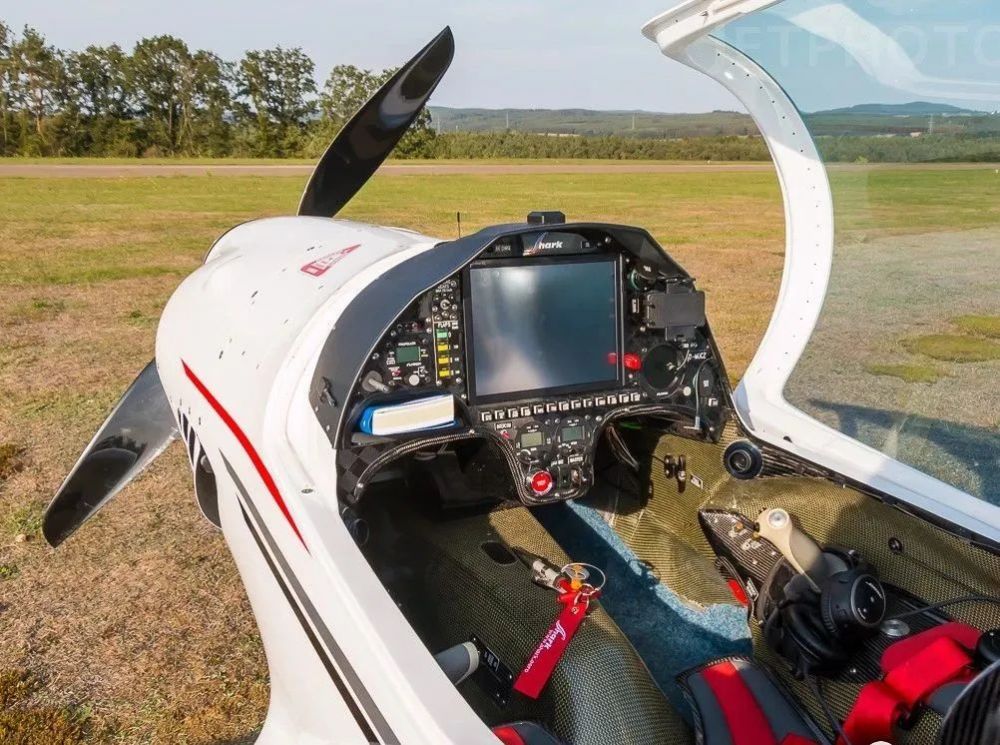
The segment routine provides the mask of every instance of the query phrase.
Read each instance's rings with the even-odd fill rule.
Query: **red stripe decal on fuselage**
[[[243,448],[271,496],[299,540],[309,551],[270,473],[252,444],[244,432],[232,417],[189,367],[186,363],[181,361],[185,374],[231,431]]]

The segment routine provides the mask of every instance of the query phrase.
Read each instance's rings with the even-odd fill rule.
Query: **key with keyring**
[[[596,567],[591,567],[602,575],[602,582],[596,587],[584,581],[590,577],[583,564],[568,564],[562,568],[557,601],[565,606],[549,629],[514,683],[514,690],[532,699],[537,699],[548,682],[556,666],[587,614],[591,600],[598,598],[606,582],[606,574]],[[583,569],[583,571],[566,572],[572,567],[576,570]]]

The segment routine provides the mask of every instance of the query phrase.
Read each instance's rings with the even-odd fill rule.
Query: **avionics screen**
[[[420,360],[420,349],[416,346],[401,346],[396,348],[396,359],[397,363],[401,364],[417,362]]]
[[[616,263],[612,259],[597,260],[519,263],[492,263],[470,268],[468,287],[472,342],[473,392],[476,400],[556,390],[584,390],[618,382],[619,334]]]

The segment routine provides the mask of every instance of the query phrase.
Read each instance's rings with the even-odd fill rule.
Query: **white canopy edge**
[[[685,0],[647,23],[642,30],[666,55],[718,81],[744,104],[768,145],[777,173],[785,207],[786,239],[784,269],[776,306],[764,338],[735,393],[736,410],[743,424],[759,438],[990,540],[1000,543],[1000,509],[831,428],[790,404],[784,397],[785,386],[806,347],[819,319],[830,279],[834,246],[834,209],[828,174],[812,137],[794,103],[769,73],[740,51],[710,35],[712,31],[740,17],[778,4],[781,0]]]

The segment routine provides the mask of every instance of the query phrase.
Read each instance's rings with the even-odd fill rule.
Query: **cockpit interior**
[[[414,297],[382,320],[371,308],[356,311],[381,329],[362,360],[321,360],[315,391],[340,417],[326,427],[336,448],[341,516],[382,584],[469,705],[503,742],[550,743],[721,743],[866,743],[874,733],[871,712],[890,697],[895,742],[934,744],[951,702],[975,675],[1000,657],[1000,610],[995,600],[1000,555],[973,538],[936,525],[900,502],[754,437],[736,412],[731,384],[707,320],[705,292],[642,228],[569,222],[559,212],[537,212],[520,224],[501,226],[474,256],[413,278]],[[942,665],[919,652],[937,645],[956,658],[928,690],[886,694],[884,681],[905,676],[907,665]],[[583,618],[569,631],[562,614],[582,605]]]

